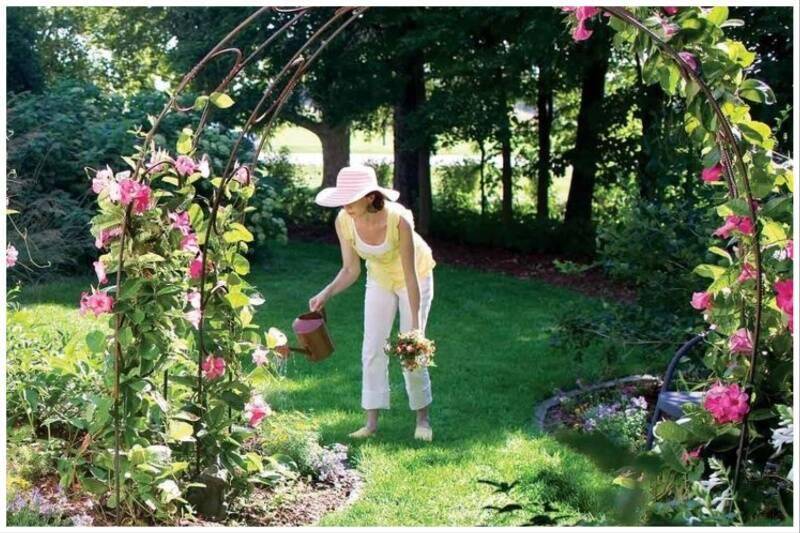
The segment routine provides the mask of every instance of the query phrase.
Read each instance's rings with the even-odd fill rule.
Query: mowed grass
[[[400,366],[391,361],[392,410],[382,412],[379,435],[366,441],[351,442],[346,435],[362,425],[360,350],[363,331],[364,275],[352,288],[330,301],[327,307],[330,329],[337,351],[326,361],[311,364],[299,355],[289,360],[285,377],[266,393],[276,412],[301,411],[318,427],[325,443],[344,442],[351,446],[351,458],[366,479],[360,498],[348,507],[323,517],[323,526],[458,526],[517,524],[534,514],[534,508],[497,517],[482,506],[549,501],[586,519],[610,517],[621,490],[611,483],[616,474],[554,438],[532,430],[532,417],[535,404],[549,396],[555,387],[571,387],[580,374],[591,370],[585,361],[580,367],[548,345],[548,330],[560,307],[571,301],[598,304],[572,291],[541,283],[439,264],[435,270],[435,293],[426,333],[437,342],[437,367],[431,370],[434,400],[431,408],[434,442],[422,443],[413,440],[414,418],[408,407]],[[252,264],[251,280],[260,288],[267,301],[255,317],[261,327],[275,326],[289,332],[292,318],[307,309],[307,301],[336,274],[340,259],[337,246],[293,242]],[[43,322],[59,323],[82,331],[107,319],[80,318],[77,311],[78,296],[92,279],[77,280],[24,289],[20,312]],[[479,480],[521,482],[507,499]],[[619,376],[640,369],[619,367]]]

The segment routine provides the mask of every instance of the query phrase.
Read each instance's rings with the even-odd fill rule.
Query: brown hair
[[[385,199],[382,193],[378,191],[373,191],[366,196],[372,195],[372,202],[368,206],[368,210],[371,212],[376,212],[381,211],[384,207]]]

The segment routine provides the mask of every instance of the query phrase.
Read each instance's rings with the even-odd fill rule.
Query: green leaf
[[[234,103],[232,98],[226,94],[217,92],[212,92],[209,98],[211,102],[217,107],[223,109],[231,107]]]
[[[246,258],[238,254],[236,254],[233,259],[233,267],[236,273],[243,276],[247,275],[250,271],[250,264]]]
[[[716,6],[708,12],[705,18],[711,23],[717,26],[721,26],[728,18],[729,12],[728,8],[723,6]]]
[[[694,267],[693,273],[703,277],[714,279],[718,278],[725,273],[726,269],[720,266],[707,264],[702,264]]]
[[[684,442],[689,436],[688,431],[675,422],[670,420],[666,420],[658,423],[655,428],[656,435],[662,439],[674,442]]]
[[[101,353],[105,351],[106,345],[106,334],[101,331],[95,330],[86,335],[86,343],[92,353]]]
[[[253,235],[245,226],[239,223],[232,223],[229,230],[223,234],[223,238],[226,242],[233,243],[241,241],[248,242],[253,242]]]
[[[723,249],[715,246],[711,246],[710,248],[709,246],[709,251],[724,258],[728,260],[728,261],[730,265],[733,261],[732,257],[731,257],[730,253]]]
[[[197,110],[202,110],[207,104],[210,98],[206,95],[201,95],[196,98],[194,105],[194,109]]]
[[[738,92],[739,96],[748,100],[759,103],[763,103],[769,105],[774,104],[776,100],[774,93],[768,85],[762,81],[754,78],[750,78],[745,80],[740,84]]]
[[[177,420],[171,420],[169,426],[168,437],[170,441],[183,442],[189,442],[194,441],[193,434],[193,428],[191,424]]]
[[[179,135],[176,147],[177,153],[184,155],[189,153],[192,149],[192,141],[193,133],[191,128],[184,128]]]
[[[249,304],[249,299],[247,295],[243,293],[239,290],[231,290],[226,296],[226,298],[232,307],[235,309],[245,306]]]
[[[751,120],[737,123],[744,137],[750,142],[771,151],[774,146],[775,142],[772,136],[771,128],[765,123]]]
[[[763,244],[766,246],[777,243],[782,244],[786,243],[788,239],[787,235],[782,225],[777,222],[770,220],[768,220],[763,223],[763,228],[761,233],[763,238]]]
[[[730,59],[741,67],[745,68],[751,65],[755,58],[755,53],[748,51],[746,47],[741,42],[729,40],[719,45],[722,49],[727,51],[727,54]]]

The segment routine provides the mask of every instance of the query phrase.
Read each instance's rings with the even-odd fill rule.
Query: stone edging
[[[533,419],[533,425],[537,430],[545,431],[544,423],[548,412],[564,398],[571,398],[586,393],[601,389],[608,388],[621,384],[633,382],[650,381],[654,381],[659,383],[663,380],[659,377],[646,374],[642,375],[633,375],[606,381],[585,387],[575,389],[557,394],[538,404],[535,409]]]

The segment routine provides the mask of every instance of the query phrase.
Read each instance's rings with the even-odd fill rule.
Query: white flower
[[[267,339],[267,344],[268,348],[273,349],[280,346],[287,344],[287,338],[285,334],[276,328],[272,327],[268,330]]]
[[[771,440],[771,443],[776,450],[776,454],[780,453],[784,445],[791,445],[793,442],[793,423],[791,423],[786,426],[784,426],[773,429]]]
[[[260,366],[266,364],[268,361],[268,351],[261,346],[260,346],[252,353],[252,359],[253,363]]]

